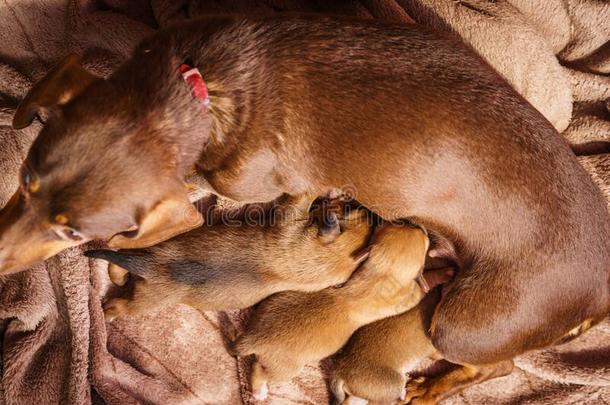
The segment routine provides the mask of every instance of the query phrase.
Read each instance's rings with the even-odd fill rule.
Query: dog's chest
[[[222,169],[206,173],[206,178],[217,193],[238,201],[269,201],[275,199],[283,193],[294,191],[292,185],[286,181],[285,172],[278,162],[276,155],[270,149],[262,149],[248,156],[237,156]]]

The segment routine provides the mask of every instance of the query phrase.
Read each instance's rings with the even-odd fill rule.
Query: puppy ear
[[[203,224],[203,216],[189,200],[186,194],[176,194],[161,200],[149,211],[140,219],[137,230],[116,235],[109,240],[108,244],[111,248],[132,249],[149,247],[200,226]]]
[[[32,88],[18,107],[13,119],[13,129],[21,129],[30,125],[38,113],[43,111],[47,111],[51,108],[65,104],[79,94],[93,82],[98,78],[87,71],[81,66],[79,58],[75,55],[70,55],[64,59],[60,65],[56,67],[51,71]]]
[[[324,214],[321,220],[318,231],[318,235],[320,239],[323,244],[328,244],[334,241],[341,233],[341,228],[339,222],[338,216],[335,212],[329,211]]]

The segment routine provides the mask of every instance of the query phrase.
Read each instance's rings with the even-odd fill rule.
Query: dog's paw
[[[109,277],[113,284],[120,286],[124,286],[129,279],[129,275],[128,271],[114,264],[110,263],[108,267],[108,273]]]
[[[437,400],[433,398],[429,398],[425,396],[415,398],[408,404],[413,405],[434,405],[439,404]]]
[[[128,313],[128,300],[123,298],[112,298],[103,304],[104,315],[106,322],[111,322],[118,317],[119,317]]]
[[[403,404],[418,405],[432,405],[437,403],[436,399],[430,398],[428,394],[427,381],[425,377],[419,377],[417,378],[411,379],[407,382],[406,387],[406,392],[405,392]]]
[[[366,405],[370,402],[369,401],[363,398],[358,397],[350,395],[346,399],[341,405]]]
[[[268,398],[269,390],[268,385],[265,381],[258,389],[253,390],[252,395],[255,400],[262,401],[266,400]]]

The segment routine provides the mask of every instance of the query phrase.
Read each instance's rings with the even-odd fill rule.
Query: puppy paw
[[[363,398],[358,397],[350,395],[346,399],[341,405],[366,405],[370,402],[369,401]]]
[[[109,277],[113,284],[120,286],[124,286],[129,279],[129,275],[128,271],[116,265],[111,263],[108,267],[108,273]]]
[[[105,318],[106,322],[111,322],[118,317],[122,316],[128,313],[128,303],[129,301],[123,298],[114,298],[109,300],[103,305],[104,313]]]
[[[255,400],[262,401],[266,400],[268,398],[269,390],[268,385],[265,381],[258,389],[253,390],[252,395]]]

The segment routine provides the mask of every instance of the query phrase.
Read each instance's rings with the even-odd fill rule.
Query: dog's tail
[[[140,249],[133,249],[116,251],[104,249],[97,249],[95,250],[89,250],[84,253],[85,256],[92,258],[96,258],[105,260],[143,278],[148,278],[148,276],[152,271],[154,267],[150,252]]]
[[[569,144],[574,153],[578,156],[588,156],[602,154],[606,154],[610,153],[610,141],[592,141],[579,144]]]

